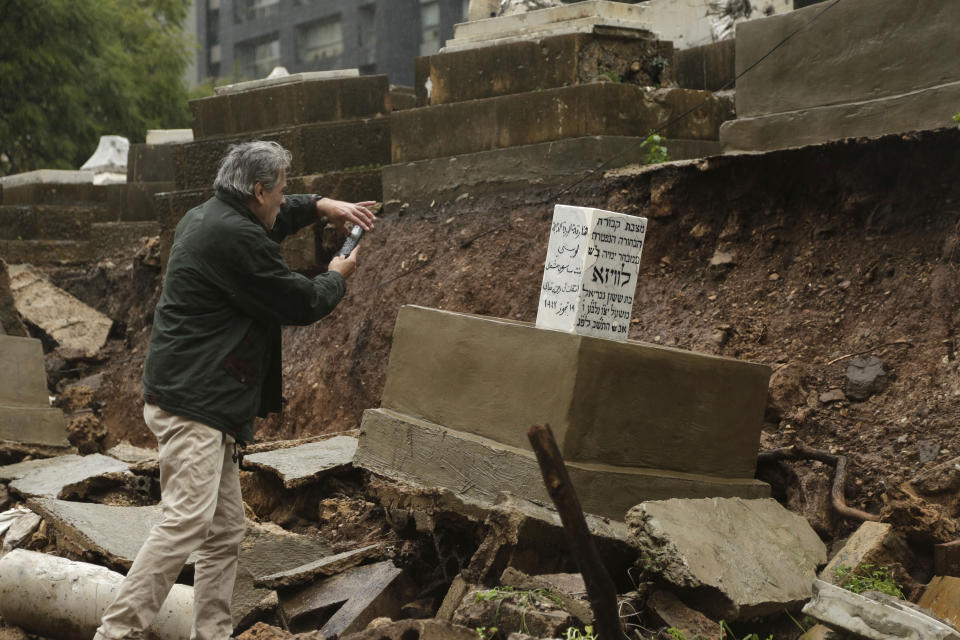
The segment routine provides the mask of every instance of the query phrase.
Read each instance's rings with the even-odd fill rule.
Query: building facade
[[[246,79],[264,78],[275,66],[283,66],[291,73],[356,68],[364,75],[386,74],[391,84],[412,85],[414,57],[435,53],[453,34],[453,25],[466,19],[468,0],[196,0],[196,37],[199,45],[196,73],[197,83],[210,78],[239,77]]]

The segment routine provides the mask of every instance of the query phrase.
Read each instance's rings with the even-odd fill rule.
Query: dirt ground
[[[347,296],[332,316],[315,326],[284,329],[285,412],[258,425],[260,440],[287,439],[359,427],[363,409],[379,406],[397,309],[405,303],[534,322],[552,209],[555,203],[591,206],[650,218],[629,338],[768,364],[775,370],[780,401],[768,414],[760,444],[763,449],[799,443],[851,456],[852,467],[846,490],[849,504],[877,514],[883,491],[927,467],[960,455],[960,388],[955,331],[960,310],[958,267],[960,260],[960,131],[947,130],[839,143],[757,155],[733,156],[598,174],[576,185],[524,185],[477,194],[457,190],[386,213],[361,245],[361,268],[349,282]],[[67,378],[105,371],[98,395],[109,446],[121,440],[152,446],[152,438],[142,424],[139,381],[159,279],[157,267],[142,254],[131,262],[55,271],[55,281],[119,321],[102,362],[70,364]],[[820,394],[842,387],[851,355],[880,356],[889,374],[887,389],[865,401],[821,401]],[[821,534],[828,539],[848,533],[855,523],[833,520]],[[829,477],[829,469],[808,464],[801,472]],[[725,264],[711,266],[711,259],[728,253]]]

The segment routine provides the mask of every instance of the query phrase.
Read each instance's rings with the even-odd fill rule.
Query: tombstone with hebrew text
[[[537,327],[617,340],[626,340],[628,332],[641,255],[647,224],[646,218],[584,207],[555,205],[536,321]]]

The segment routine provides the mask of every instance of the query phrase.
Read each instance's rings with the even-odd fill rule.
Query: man
[[[187,213],[177,226],[161,296],[158,302],[143,377],[144,419],[158,439],[163,520],[150,531],[112,605],[106,610],[94,640],[137,638],[149,627],[190,553],[196,551],[193,640],[225,640],[233,634],[230,606],[245,519],[240,490],[236,446],[253,440],[253,418],[281,410],[280,326],[284,324],[307,325],[330,313],[345,294],[345,281],[357,267],[357,248],[346,258],[334,257],[327,272],[311,279],[290,271],[282,259],[279,240],[318,219],[344,229],[350,222],[371,230],[376,217],[366,208],[374,202],[349,203],[311,195],[283,196],[291,154],[275,142],[258,141],[232,146],[221,162],[214,184],[215,196]]]

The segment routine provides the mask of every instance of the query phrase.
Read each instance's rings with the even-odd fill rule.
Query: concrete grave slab
[[[61,410],[50,407],[41,343],[37,339],[16,336],[0,335],[0,360],[6,365],[0,369],[0,440],[60,447],[70,446],[66,434],[66,419]]]
[[[953,62],[960,47],[960,32],[953,27],[960,22],[960,5],[933,0],[922,0],[908,5],[896,0],[853,0],[834,7],[812,6],[785,14],[737,25],[736,66],[738,75],[789,34],[794,35],[786,46],[780,47],[749,73],[738,80],[736,97],[738,120],[723,129],[721,137],[725,151],[756,151],[820,143],[830,140],[947,127],[960,97],[960,70]],[[816,17],[817,29],[800,28]],[[923,47],[914,46],[916,42],[929,43]],[[796,65],[801,58],[808,64]]]
[[[113,323],[110,318],[83,303],[71,295],[55,286],[39,271],[30,265],[10,265],[11,288],[17,308],[23,318],[38,326],[57,342],[62,353],[68,357],[94,357],[105,343]]]
[[[8,480],[10,488],[25,497],[46,497],[55,498],[68,493],[76,485],[92,478],[117,473],[126,474],[129,465],[110,457],[99,454],[93,454],[88,456],[66,455],[43,459],[26,461],[0,467],[0,480]]]
[[[193,140],[193,133],[192,129],[148,129],[145,141],[146,145],[156,145],[189,142]]]
[[[276,475],[283,483],[285,488],[290,489],[305,485],[318,479],[324,475],[344,470],[351,466],[357,447],[357,438],[346,436],[337,436],[329,439],[305,444],[297,447],[246,455],[244,459],[244,466],[268,471]]]
[[[375,557],[380,551],[380,545],[374,544],[325,557],[314,562],[285,571],[259,577],[254,580],[255,586],[271,589],[277,589],[297,586],[311,582],[317,578],[335,575],[355,566],[370,558]]]
[[[233,135],[246,132],[270,130],[291,126],[374,117],[384,117],[390,114],[389,84],[386,75],[370,76],[274,83],[242,91],[222,92],[210,97],[191,101],[190,105],[194,118],[194,136],[197,140],[223,135]]]
[[[935,576],[930,582],[917,603],[921,607],[930,611],[937,616],[955,627],[960,629],[960,578],[949,576]]]
[[[44,517],[57,532],[57,539],[62,551],[80,555],[93,550],[112,569],[128,570],[151,528],[163,518],[161,505],[142,507],[122,507],[39,498],[28,501],[30,506]],[[288,532],[276,526],[247,522],[247,532],[240,546],[240,562],[233,596],[232,613],[234,624],[239,623],[261,607],[264,600],[269,600],[271,590],[254,587],[254,576],[286,570],[330,554],[330,547],[322,541]],[[192,553],[187,562],[190,566],[196,561],[196,555]]]
[[[684,591],[691,605],[716,617],[731,620],[761,616],[798,606],[812,595],[812,584],[817,566],[826,562],[826,548],[804,518],[788,511],[773,499],[755,500],[714,498],[699,500],[673,500],[647,502],[637,505],[628,512],[626,522],[631,531],[630,541],[640,553],[641,561],[667,582]]]
[[[707,477],[753,483],[770,368],[766,366],[633,341],[618,342],[539,329],[530,323],[409,306],[399,309],[381,405],[382,409],[464,432],[463,442],[475,435],[495,441],[483,445],[498,450],[498,443],[531,454],[525,432],[533,424],[550,423],[566,461],[629,476],[633,469],[673,471],[690,474],[695,484]],[[386,458],[400,460],[412,455],[400,440]],[[375,433],[364,425],[361,440],[375,441]],[[465,467],[454,467],[441,473],[462,474]],[[367,412],[371,419],[382,420],[376,412]],[[468,475],[459,484],[473,484]]]
[[[913,608],[911,604],[893,598],[876,601],[816,579],[813,585],[813,597],[803,608],[803,613],[817,619],[834,628],[838,628],[869,640],[907,639],[912,640],[960,640],[960,634],[953,628]]]
[[[294,633],[316,629],[310,618],[334,607],[336,611],[319,630],[324,637],[338,636],[364,629],[371,620],[380,616],[396,617],[401,607],[396,591],[400,586],[402,571],[390,561],[354,568],[321,582],[280,594],[280,613],[286,627]]]
[[[661,134],[668,138],[703,140],[718,140],[720,124],[734,116],[727,102],[708,92],[679,89],[655,89],[625,84],[602,83],[558,88],[420,108],[396,112],[391,116],[392,162],[396,163],[443,157],[594,135],[646,137],[650,131],[672,122]],[[693,116],[677,121],[672,118],[698,106]],[[448,131],[452,135],[438,136],[437,131]]]
[[[221,86],[214,89],[216,95],[244,92],[263,88],[318,80],[331,80],[345,78],[354,78],[359,76],[359,69],[339,69],[335,70],[306,72],[247,81]]]
[[[0,184],[4,189],[27,184],[84,184],[93,185],[94,173],[90,171],[56,170],[50,169],[42,169],[0,177]]]
[[[527,500],[551,504],[533,453],[483,437],[444,427],[385,409],[375,409],[364,412],[355,464],[376,474],[430,488],[447,488],[459,499],[488,509],[505,492]],[[769,496],[769,486],[752,478],[734,479],[653,469],[567,461],[567,466],[584,510],[589,514],[621,521],[629,508],[644,500],[674,497],[740,496],[752,498]]]
[[[622,341],[627,340],[647,224],[646,218],[585,207],[555,204],[535,326],[544,329],[553,329],[583,335]]]

